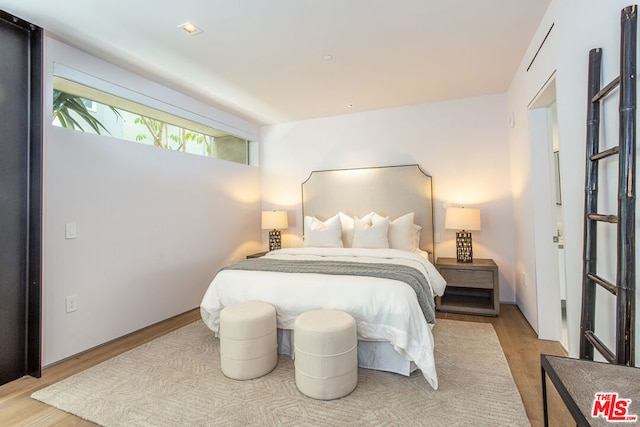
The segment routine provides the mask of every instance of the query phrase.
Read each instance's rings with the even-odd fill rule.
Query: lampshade
[[[445,215],[445,229],[466,230],[481,230],[480,210],[476,208],[466,208],[447,208]]]
[[[262,211],[262,219],[261,228],[270,230],[279,229],[284,229],[288,228],[288,219],[286,211]]]

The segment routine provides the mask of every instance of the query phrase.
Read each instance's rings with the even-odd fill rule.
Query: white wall
[[[87,349],[198,306],[209,282],[221,266],[260,248],[260,168],[191,155],[51,126],[45,122],[44,196],[43,364],[47,365]],[[45,117],[51,117],[52,71],[56,62],[167,102],[184,109],[225,123],[257,137],[258,127],[48,38],[46,42]],[[65,313],[65,296],[78,295],[78,311]],[[68,221],[77,223],[77,239],[65,240],[65,225]]]
[[[516,221],[516,271],[533,275],[536,267],[533,263],[535,250],[533,222],[527,218],[532,206],[533,194],[530,181],[541,171],[534,170],[529,173],[532,163],[531,147],[527,119],[527,106],[550,75],[556,71],[556,81],[563,205],[567,294],[567,310],[569,333],[569,351],[571,356],[578,356],[582,271],[582,251],[586,117],[586,100],[588,51],[596,47],[603,48],[603,85],[619,74],[620,12],[630,2],[619,0],[604,1],[594,0],[555,0],[551,5],[508,91],[509,110],[514,112],[518,125],[508,133],[511,150],[511,171],[514,182],[514,213],[521,221]],[[596,332],[613,349],[613,321],[615,313],[611,299],[599,297]],[[518,301],[523,312],[534,326],[538,323],[536,303],[544,306],[545,301],[536,301],[535,291],[518,286]],[[552,36],[529,72],[525,69],[551,23],[555,23]],[[615,134],[617,119],[614,114],[608,114],[604,127],[608,135]],[[611,271],[610,259],[603,259],[602,271]],[[609,141],[607,146],[617,143]]]
[[[263,208],[270,209],[275,207],[289,210],[290,228],[283,233],[283,246],[300,246],[302,229],[300,184],[315,170],[407,164],[419,164],[424,171],[433,176],[435,232],[441,236],[441,243],[436,245],[436,256],[455,256],[455,231],[444,229],[444,213],[443,202],[481,208],[482,230],[473,234],[474,258],[494,258],[500,269],[500,300],[507,302],[515,302],[513,243],[513,222],[507,136],[507,115],[505,94],[389,109],[269,126],[261,129],[262,156],[261,160]]]
[[[517,71],[508,93],[508,104],[509,116],[513,119],[508,131],[514,215],[516,219],[514,232],[515,240],[515,268],[517,304],[535,331],[539,333],[537,289],[538,278],[536,272],[539,267],[536,262],[537,250],[535,243],[536,235],[542,232],[548,234],[549,242],[552,235],[547,231],[535,230],[536,221],[535,212],[538,207],[540,193],[544,191],[538,180],[541,172],[533,169],[534,152],[545,147],[537,147],[531,143],[530,136],[528,106],[555,72],[555,46],[558,30],[556,25],[547,37],[550,28],[553,23],[552,14],[553,5],[551,5],[530,45]],[[537,50],[547,36],[542,49]],[[530,63],[535,55],[535,61]]]

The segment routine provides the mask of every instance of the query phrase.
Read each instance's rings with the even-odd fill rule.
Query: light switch
[[[76,239],[77,237],[77,227],[75,222],[70,222],[65,224],[65,235],[66,239]]]

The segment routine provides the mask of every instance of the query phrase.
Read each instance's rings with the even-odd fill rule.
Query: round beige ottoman
[[[357,384],[357,330],[355,321],[352,316],[347,313],[336,310],[315,310],[300,314],[294,324],[294,354],[295,376],[296,385],[300,392],[311,398],[326,400],[335,399],[345,396],[353,391]]]
[[[276,312],[274,307],[266,302],[250,301],[231,305],[222,310],[220,316],[220,346],[221,368],[224,375],[232,379],[243,380],[256,378],[264,375],[273,370],[277,363],[277,355]]]

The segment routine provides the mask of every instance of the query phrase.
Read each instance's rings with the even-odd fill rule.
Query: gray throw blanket
[[[362,263],[347,261],[290,260],[284,260],[265,258],[256,258],[243,260],[230,266],[223,268],[223,270],[247,270],[292,273],[311,273],[333,275],[349,275],[373,277],[396,280],[406,283],[413,288],[427,323],[435,324],[435,305],[433,295],[427,280],[421,272],[415,268],[403,265],[376,263]]]

